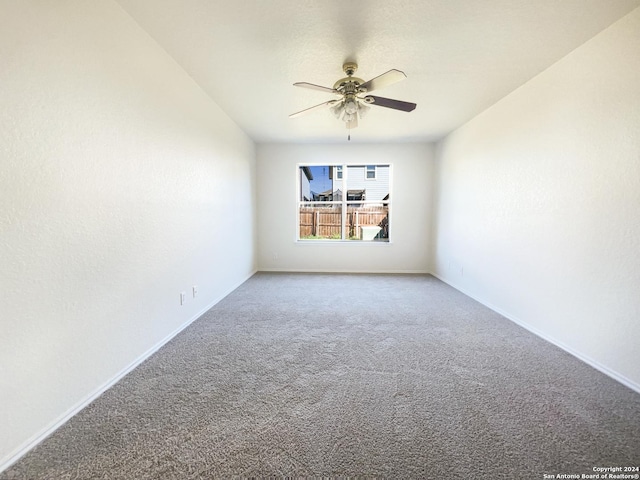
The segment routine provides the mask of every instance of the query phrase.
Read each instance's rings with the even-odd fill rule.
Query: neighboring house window
[[[298,165],[299,184],[297,225],[298,241],[319,240],[368,241],[389,242],[389,213],[391,206],[390,196],[391,184],[391,165],[366,165],[329,164],[325,165]]]

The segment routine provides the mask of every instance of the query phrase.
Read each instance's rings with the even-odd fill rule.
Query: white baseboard
[[[437,274],[431,272],[430,274],[438,279],[471,298],[539,337],[558,347],[592,367],[634,391],[640,394],[640,384],[609,368],[595,360],[547,334],[516,317],[469,292]]]
[[[33,436],[0,461],[0,473],[8,468],[53,433],[64,424],[138,366],[200,317],[255,274],[258,270],[253,270],[246,278],[229,288],[222,294],[184,323],[137,358],[114,376],[77,403],[71,408],[47,427]]]
[[[319,273],[352,274],[405,274],[428,275],[430,271],[424,270],[360,270],[346,269],[342,270],[338,269],[301,269],[279,268],[261,268],[257,271],[262,272],[285,273]]]

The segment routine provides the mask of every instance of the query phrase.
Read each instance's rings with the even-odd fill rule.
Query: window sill
[[[323,245],[321,246],[330,245],[338,245],[342,246],[346,245],[353,246],[370,246],[374,245],[379,246],[388,246],[392,244],[392,241],[374,241],[352,240],[295,240],[296,245],[316,245],[314,246]]]

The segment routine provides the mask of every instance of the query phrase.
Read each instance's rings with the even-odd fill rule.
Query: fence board
[[[301,239],[308,238],[341,239],[342,211],[341,207],[329,206],[322,206],[306,207],[302,206],[299,212],[299,235]],[[382,227],[376,238],[387,239],[389,235],[388,226],[389,210],[387,206],[377,206],[373,207],[348,205],[347,209],[346,222],[346,238],[357,239],[361,238],[361,226],[376,225]]]

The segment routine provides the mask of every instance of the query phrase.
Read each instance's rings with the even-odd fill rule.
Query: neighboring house
[[[313,178],[312,172],[309,167],[305,166],[299,169],[300,173],[300,199],[303,201],[309,201],[314,200],[311,190],[310,183]]]

